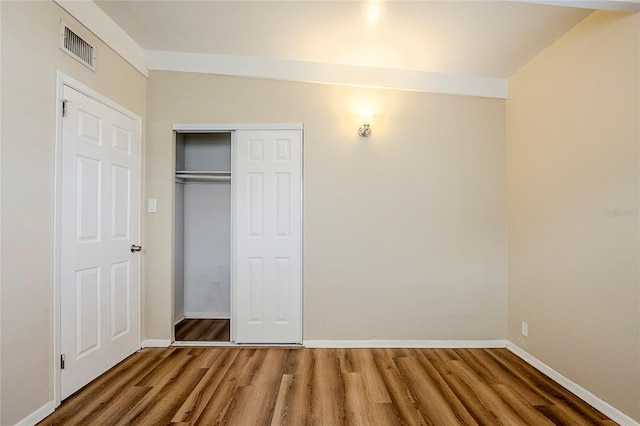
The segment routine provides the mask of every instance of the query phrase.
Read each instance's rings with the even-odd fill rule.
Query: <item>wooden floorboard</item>
[[[612,421],[506,349],[330,349],[248,348],[231,347],[211,348],[172,347],[164,349],[150,348],[139,351],[67,399],[42,425],[359,425],[616,425]]]
[[[176,341],[201,341],[226,342],[230,341],[230,319],[184,319],[175,325],[175,337]]]

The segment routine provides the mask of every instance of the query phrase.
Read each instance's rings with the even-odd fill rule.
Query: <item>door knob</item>
[[[142,249],[143,248],[139,245],[132,244],[130,248],[130,249],[132,253],[141,251]]]

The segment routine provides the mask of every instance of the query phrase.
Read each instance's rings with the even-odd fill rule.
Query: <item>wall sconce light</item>
[[[360,115],[362,124],[358,131],[358,134],[363,137],[367,137],[371,135],[371,123],[373,115],[373,110],[361,110]]]

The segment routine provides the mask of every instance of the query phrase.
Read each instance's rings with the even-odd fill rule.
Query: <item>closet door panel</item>
[[[236,138],[235,167],[234,171],[236,212],[236,232],[234,269],[235,295],[235,341],[239,343],[302,343],[302,258],[302,134],[299,130],[285,131],[277,130],[262,131],[237,131]]]

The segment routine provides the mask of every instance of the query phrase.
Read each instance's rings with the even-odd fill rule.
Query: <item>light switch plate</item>
[[[157,210],[157,199],[148,199],[147,202],[147,211],[150,213],[155,213]]]

